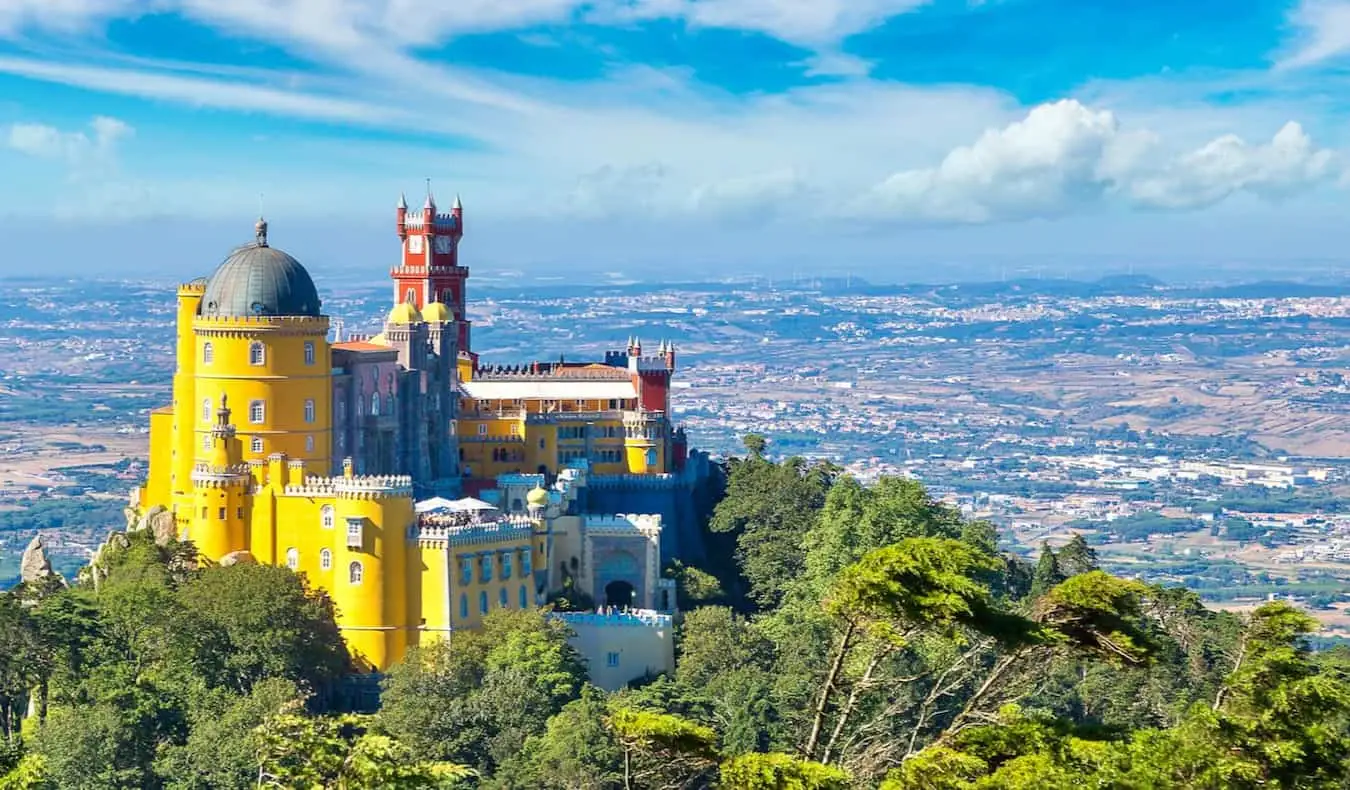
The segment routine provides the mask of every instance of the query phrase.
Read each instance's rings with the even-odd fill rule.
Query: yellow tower
[[[173,380],[172,435],[164,438],[154,437],[157,441],[166,441],[171,446],[170,455],[171,459],[167,489],[180,531],[189,523],[193,505],[192,471],[197,458],[194,440],[194,420],[197,413],[195,393],[196,359],[193,342],[193,325],[205,288],[205,281],[200,279],[180,286],[177,293],[176,344],[176,368]],[[163,496],[163,488],[156,486],[155,495]],[[156,504],[163,504],[165,500],[159,500]]]
[[[209,460],[213,427],[212,404],[227,396],[232,408],[243,461],[260,462],[276,452],[301,461],[309,474],[330,473],[332,386],[327,317],[320,314],[320,302],[312,278],[294,258],[268,245],[266,222],[259,220],[256,243],[239,248],[208,278],[194,321],[188,346],[196,367],[188,413],[195,414],[191,437],[197,461]],[[183,354],[180,337],[180,367]]]
[[[248,465],[241,462],[239,445],[226,396],[222,395],[216,413],[216,424],[208,435],[211,447],[208,459],[196,462],[192,474],[194,512],[191,524],[184,536],[195,543],[201,554],[217,562],[228,553],[249,548],[248,517],[251,510],[248,498],[253,476]]]

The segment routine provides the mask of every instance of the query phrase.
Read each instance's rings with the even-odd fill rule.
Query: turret
[[[436,208],[430,184],[430,178],[427,181],[427,194],[423,209],[423,220],[424,232],[429,233],[434,226]]]
[[[406,197],[402,192],[396,209],[396,223],[397,233],[401,241],[406,239],[407,233],[406,225],[407,209]]]
[[[460,197],[457,193],[451,209],[451,215],[454,220],[454,235],[457,239],[463,235],[463,209]]]

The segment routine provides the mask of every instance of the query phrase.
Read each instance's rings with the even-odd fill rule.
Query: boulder
[[[20,572],[21,580],[26,583],[41,581],[56,575],[46,554],[44,543],[39,533],[32,540],[22,555],[20,566]]]
[[[248,550],[240,550],[228,554],[222,557],[218,564],[222,567],[227,567],[239,564],[258,564],[253,555]]]
[[[156,544],[160,546],[166,545],[177,537],[177,530],[173,513],[160,507],[157,512],[154,508],[145,518],[146,528],[152,532]]]

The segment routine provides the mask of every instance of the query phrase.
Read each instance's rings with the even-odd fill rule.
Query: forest
[[[960,788],[1350,788],[1350,650],[1313,650],[1314,620],[1278,600],[1241,615],[1208,611],[1192,591],[1108,575],[1085,540],[1043,550],[1034,564],[998,550],[997,530],[936,501],[915,481],[889,477],[865,487],[828,462],[768,459],[764,439],[748,436],[744,455],[726,461],[722,490],[707,522],[708,562],[670,566],[680,597],[676,671],[609,694],[592,686],[562,622],[541,611],[495,611],[481,628],[415,649],[383,679],[378,713],[347,713],[336,691],[351,668],[327,596],[284,567],[200,567],[195,547],[134,532],[68,584],[58,578],[22,585],[0,597],[0,790],[139,788],[462,788],[838,790],[956,790]]]

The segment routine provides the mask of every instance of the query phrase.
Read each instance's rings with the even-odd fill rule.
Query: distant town
[[[1239,608],[1275,596],[1297,600],[1337,633],[1350,634],[1350,484],[1350,381],[1350,300],[1336,289],[1289,283],[1178,289],[1140,276],[1098,281],[1032,280],[981,284],[878,286],[855,280],[689,284],[481,284],[471,308],[477,350],[504,362],[535,347],[598,356],[629,336],[675,343],[678,361],[672,407],[697,447],[725,455],[737,452],[746,432],[768,436],[771,454],[828,460],[864,480],[896,474],[923,481],[934,495],[999,526],[1009,548],[1028,554],[1083,533],[1113,572],[1187,584],[1217,606]],[[144,474],[146,413],[165,399],[172,370],[172,304],[161,283],[11,280],[0,302],[0,582],[14,575],[22,545],[41,528],[58,564],[78,565],[110,528],[120,527],[126,491]],[[385,287],[325,292],[325,312],[349,317],[340,333],[374,332],[389,300]]]

